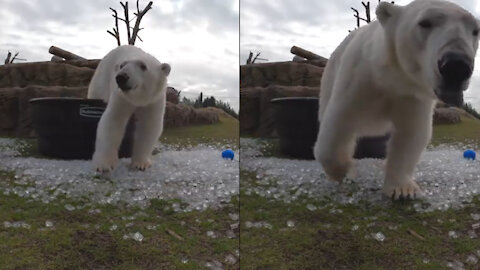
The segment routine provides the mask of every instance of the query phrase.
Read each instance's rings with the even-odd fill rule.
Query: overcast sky
[[[136,45],[155,56],[159,61],[168,63],[173,67],[169,79],[169,85],[180,90],[188,97],[196,97],[201,90],[206,95],[213,95],[227,101],[237,110],[239,105],[238,51],[239,45],[239,0],[154,0],[152,8],[142,19],[141,26],[146,28],[138,33],[144,42],[137,40]],[[108,7],[114,7],[123,18],[123,10],[118,0],[77,0],[73,1],[51,0],[1,0],[0,19],[0,56],[3,64],[7,51],[20,52],[19,58],[25,58],[29,61],[48,61],[52,57],[47,51],[52,44],[89,59],[99,59],[116,46],[116,40],[105,31],[114,27],[114,20]],[[120,32],[122,44],[126,44],[126,33],[124,24],[120,22]],[[129,2],[131,12],[135,10],[136,0]],[[149,0],[140,0],[140,8],[145,7]]]
[[[261,52],[261,57],[273,61],[286,61],[291,60],[293,56],[290,52],[291,45],[296,45],[328,58],[335,48],[356,25],[351,6],[363,13],[364,10],[360,0],[281,0],[273,1],[241,0],[240,25],[241,41],[240,60],[243,65],[246,61],[249,51]],[[480,53],[476,59],[476,67],[469,89],[464,93],[466,101],[471,102],[477,110],[480,110]],[[480,0],[459,0],[454,2],[464,7],[480,19]],[[412,0],[396,0],[396,4],[403,5],[408,4]],[[371,1],[373,18],[375,8],[378,2],[377,0]]]

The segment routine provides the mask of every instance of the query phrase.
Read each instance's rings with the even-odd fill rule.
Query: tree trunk
[[[314,53],[296,46],[292,46],[291,51],[292,54],[302,57],[308,60],[323,60],[327,61],[327,59]]]
[[[87,60],[87,59],[62,49],[54,46],[51,46],[49,49],[49,53],[65,59],[66,60],[75,60],[73,59]]]

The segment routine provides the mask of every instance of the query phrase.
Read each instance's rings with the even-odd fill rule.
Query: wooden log
[[[303,62],[307,60],[303,57],[296,55],[295,55],[292,60],[294,62]]]
[[[289,51],[293,54],[304,58],[308,60],[324,60],[326,61],[327,59],[314,53],[304,49],[296,46],[292,46],[291,50]]]
[[[52,62],[63,62],[64,60],[63,58],[55,55],[53,55],[51,59]]]
[[[49,53],[50,53],[59,57],[61,57],[65,59],[66,60],[73,60],[75,59],[86,60],[86,59],[82,57],[67,51],[57,47],[53,46],[52,45],[49,49]]]

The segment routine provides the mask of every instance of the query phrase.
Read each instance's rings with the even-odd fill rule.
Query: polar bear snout
[[[117,84],[121,90],[126,91],[130,90],[131,88],[128,84],[129,78],[128,74],[124,73],[119,73],[115,78]]]
[[[471,76],[473,72],[473,60],[465,54],[461,53],[453,52],[447,52],[438,62],[438,68],[442,78],[443,83],[448,91],[462,91],[465,85],[468,81]]]

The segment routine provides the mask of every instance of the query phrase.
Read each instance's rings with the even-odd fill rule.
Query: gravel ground
[[[348,179],[340,185],[328,180],[320,164],[315,161],[268,157],[264,156],[265,149],[271,148],[268,142],[256,139],[249,139],[241,138],[241,160],[240,167],[242,171],[255,173],[257,185],[242,185],[247,194],[256,193],[263,196],[288,202],[297,200],[299,196],[305,195],[316,199],[329,198],[336,202],[344,204],[355,204],[362,200],[381,205],[391,205],[391,200],[382,194],[384,161],[376,159],[363,159],[356,162],[357,177],[353,179]],[[442,145],[425,151],[416,169],[415,178],[426,194],[413,205],[418,212],[438,210],[445,210],[451,208],[459,208],[471,202],[474,196],[480,194],[480,160],[467,160],[463,158],[463,146]]]
[[[181,147],[159,145],[153,160],[154,165],[145,171],[136,171],[128,168],[129,159],[122,159],[120,164],[112,173],[105,175],[98,175],[93,171],[91,161],[77,160],[70,161],[27,157],[20,156],[21,148],[25,146],[21,140],[5,139],[0,139],[0,170],[15,171],[14,183],[0,182],[0,191],[6,194],[15,194],[48,203],[63,194],[68,198],[85,198],[92,203],[111,204],[122,203],[144,207],[149,206],[149,199],[179,199],[183,203],[173,203],[172,206],[175,211],[203,210],[210,207],[219,207],[229,202],[233,196],[238,194],[239,180],[238,159],[232,160],[221,159],[222,145],[202,145],[185,149],[178,149]]]

